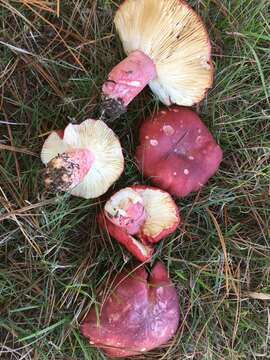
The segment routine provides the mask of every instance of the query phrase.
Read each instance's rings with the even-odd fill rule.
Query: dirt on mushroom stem
[[[70,189],[73,183],[73,179],[72,179],[75,167],[79,170],[79,164],[66,161],[69,159],[63,155],[59,155],[58,157],[53,159],[48,163],[47,167],[44,171],[45,180],[44,180],[46,189],[50,192],[54,193],[66,191]],[[57,164],[60,159],[62,164]]]
[[[83,179],[90,169],[94,158],[90,151],[85,149],[80,149],[60,154],[48,162],[47,166],[44,172],[44,180],[46,189],[50,192],[54,193],[67,191],[73,188],[83,181]]]

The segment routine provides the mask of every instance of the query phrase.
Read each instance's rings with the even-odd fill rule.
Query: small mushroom
[[[207,31],[201,19],[185,1],[177,0],[125,0],[116,13],[114,22],[126,53],[129,56],[113,68],[103,86],[103,112],[108,117],[114,118],[125,112],[128,105],[139,92],[148,84],[156,96],[166,105],[176,104],[190,106],[202,100],[213,81],[213,66],[211,60],[211,46]]]
[[[108,233],[125,247],[136,257],[141,261],[150,261],[154,250],[153,245],[170,234],[175,231],[180,222],[179,210],[171,196],[166,192],[154,187],[139,185],[135,185],[121,190],[112,196],[105,205],[104,210],[99,216],[99,223],[102,228],[107,229]]]
[[[67,191],[74,195],[88,199],[97,197],[105,193],[108,189],[120,176],[123,171],[124,165],[124,160],[120,143],[117,137],[114,133],[103,121],[88,119],[78,125],[69,124],[64,131],[58,130],[51,133],[44,143],[41,153],[41,160],[46,165],[45,178],[45,184],[48,190],[54,192]]]
[[[182,197],[186,196],[190,193],[199,190],[218,169],[222,158],[222,151],[207,128],[196,113],[189,109],[182,107],[173,106],[169,108],[164,108],[154,115],[145,120],[140,130],[140,143],[136,150],[136,156],[139,166],[146,177],[150,177],[152,182],[156,185],[172,194]]]
[[[162,262],[156,263],[148,277],[146,270],[142,267],[129,273],[122,272],[108,282],[111,286],[111,293],[102,305],[99,316],[97,316],[96,308],[92,307],[81,325],[81,331],[84,336],[88,338],[90,344],[99,348],[108,356],[118,358],[141,354],[156,348],[168,342],[175,335],[180,320],[179,301],[177,293]]]

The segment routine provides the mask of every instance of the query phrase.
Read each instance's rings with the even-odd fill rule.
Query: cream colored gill
[[[56,132],[52,132],[45,141],[42,148],[41,153],[41,161],[46,165],[51,160],[60,154],[61,154],[72,149],[71,146],[64,142],[61,138]]]
[[[154,237],[158,235],[163,231],[170,228],[175,225],[178,221],[177,212],[175,204],[173,200],[169,194],[158,189],[146,189],[144,190],[140,189],[136,191],[142,196],[144,203],[146,211],[148,215],[147,219],[143,227],[143,233],[147,236]]]

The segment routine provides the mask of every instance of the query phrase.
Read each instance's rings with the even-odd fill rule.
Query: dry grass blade
[[[230,284],[231,284],[237,297],[239,298],[239,293],[235,284],[231,269],[229,263],[228,255],[226,247],[226,243],[223,235],[219,225],[215,217],[212,212],[208,208],[207,211],[211,218],[217,231],[218,237],[220,241],[224,256],[225,264],[225,273],[226,287],[227,295],[229,295],[230,289],[229,283]]]
[[[31,210],[39,208],[42,208],[48,205],[55,203],[56,199],[48,199],[50,200],[45,200],[39,203],[29,205],[16,210],[13,210],[7,213],[0,216],[0,221],[2,221],[9,218],[15,216],[13,215],[18,215],[29,216],[28,212]]]
[[[0,150],[2,150],[21,153],[28,155],[35,156],[33,157],[37,157],[39,156],[35,153],[25,148],[20,148],[13,146],[2,144],[0,144]]]
[[[34,60],[34,62],[30,57],[24,56],[23,57],[23,58],[25,62],[28,66],[32,65],[35,69],[43,78],[50,86],[58,97],[63,98],[63,93],[59,88],[56,83],[52,75],[47,71],[45,69],[42,65]]]
[[[57,11],[56,9],[57,17],[61,16],[60,15],[60,0],[57,0]]]
[[[66,42],[62,36],[60,34],[56,27],[49,21],[43,16],[34,9],[31,6],[27,5],[28,8],[36,14],[39,18],[52,27],[61,39],[63,43],[66,47],[67,49],[73,57],[77,63],[81,68],[82,69],[87,73],[86,69],[85,68],[79,58],[71,48]]]
[[[28,5],[36,7],[41,10],[53,13],[57,13],[58,14],[57,12],[59,4],[59,0],[57,0],[56,9],[55,8],[55,1],[45,0],[12,0],[15,2],[19,3],[23,5]]]
[[[243,294],[245,296],[252,299],[259,300],[270,301],[270,294],[258,292],[247,292]]]

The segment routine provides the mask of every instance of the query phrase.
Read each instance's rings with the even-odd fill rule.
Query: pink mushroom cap
[[[168,342],[171,337],[175,334],[179,324],[180,316],[178,295],[171,281],[163,263],[157,262],[153,268],[149,276],[143,267],[129,273],[120,273],[110,282],[112,291],[102,306],[98,318],[95,307],[91,308],[81,326],[81,331],[83,335],[89,339],[90,344],[102,349],[107,356],[112,357],[124,357],[141,354],[156,348]]]
[[[199,190],[218,169],[222,158],[222,151],[209,131],[197,114],[188,108],[175,106],[168,108],[162,108],[159,112],[148,118],[143,123],[140,130],[140,143],[136,150],[136,157],[139,165],[146,177],[150,177],[152,182],[156,185],[172,194],[182,197],[186,196],[190,193]]]

